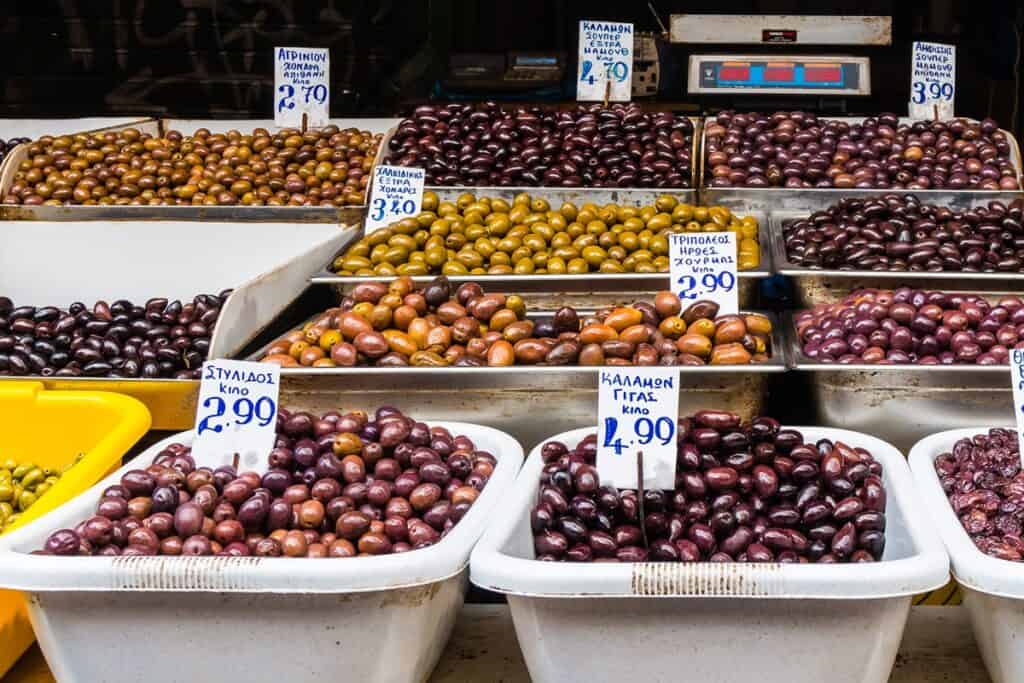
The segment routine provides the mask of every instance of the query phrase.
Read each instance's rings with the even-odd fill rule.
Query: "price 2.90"
[[[208,431],[219,433],[233,420],[235,424],[242,426],[249,424],[256,420],[260,428],[268,425],[276,418],[277,412],[275,401],[268,397],[264,396],[254,401],[244,397],[236,399],[231,406],[231,414],[224,424],[218,424],[213,421],[226,415],[227,409],[227,402],[219,396],[210,396],[203,403],[203,409],[212,411],[200,420],[198,424],[197,433],[202,434]]]
[[[616,438],[618,427],[618,419],[614,417],[605,417],[604,447],[614,449],[616,455],[621,455],[624,450],[632,446],[643,446],[649,444],[656,439],[663,445],[669,444],[675,436],[676,422],[668,417],[660,417],[655,420],[645,417],[640,417],[635,420],[632,426],[632,431],[637,439],[631,439],[628,444],[624,444],[621,438]]]
[[[706,273],[700,276],[699,287],[697,277],[690,275],[686,275],[678,279],[677,283],[679,287],[676,295],[681,299],[696,299],[700,296],[705,296],[718,291],[730,292],[736,287],[736,277],[731,272],[723,271],[718,273]]]

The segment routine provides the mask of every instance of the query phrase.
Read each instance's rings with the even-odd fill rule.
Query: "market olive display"
[[[27,510],[59,480],[60,476],[77,462],[82,456],[78,456],[75,461],[60,470],[39,467],[29,462],[19,462],[12,458],[0,461],[0,534],[7,527],[15,523],[21,514]]]
[[[537,503],[530,513],[535,552],[538,560],[579,562],[606,561],[842,563],[879,561],[884,553],[886,493],[882,480],[882,467],[867,450],[824,439],[809,444],[798,430],[782,428],[776,419],[760,416],[745,424],[733,413],[706,410],[679,420],[676,484],[673,491],[645,490],[641,501],[638,491],[602,486],[595,464],[597,449],[596,435],[590,435],[571,448],[557,440],[544,443],[541,454],[544,461]]]
[[[471,438],[417,421],[386,405],[373,413],[330,411],[318,417],[306,412],[278,411],[276,444],[263,474],[252,471],[237,472],[235,466],[197,467],[187,446],[172,443],[148,467],[125,472],[119,483],[105,488],[94,515],[73,528],[53,531],[40,552],[55,555],[152,555],[183,556],[198,555],[333,558],[400,553],[436,545],[464,517],[486,485],[498,461],[492,453],[477,449]]]
[[[474,104],[423,105],[415,109],[412,116],[402,120],[390,141],[386,164],[425,168],[427,185],[456,186],[522,186],[691,188],[692,182],[693,123],[686,117],[667,112],[645,112],[637,104],[581,105],[569,111],[522,106],[503,107],[493,102]]]
[[[225,290],[218,295],[200,293],[190,302],[160,298],[149,299],[142,307],[126,300],[96,302],[91,308],[80,302],[73,303],[67,310],[56,307],[15,306],[9,298],[0,296],[0,376],[27,376],[198,379],[209,350],[212,333],[224,301],[230,292]]]
[[[795,315],[796,329],[804,355],[821,362],[885,364],[973,364],[984,365],[1007,364],[1011,348],[1024,348],[1024,300],[1016,296],[1006,296],[993,303],[977,295],[918,290],[903,287],[895,290],[864,289],[853,292],[837,303],[819,305]]]
[[[1013,429],[994,428],[985,433],[958,440],[951,451],[939,455],[933,463],[943,489],[963,527],[980,551],[1000,559],[1018,561],[1024,560],[1024,542],[1021,537],[1024,526],[1024,477],[1022,473],[1017,433]]]
[[[407,218],[363,236],[333,261],[332,269],[340,275],[352,276],[505,274],[646,273],[669,272],[669,233],[715,232],[730,231],[736,233],[738,270],[755,269],[760,263],[758,221],[752,216],[739,217],[723,206],[702,207],[680,202],[670,194],[658,197],[654,205],[637,208],[609,204],[599,207],[589,202],[581,207],[567,201],[554,210],[545,198],[520,192],[511,203],[501,199],[462,194],[456,202],[440,201],[434,192],[425,191],[420,216]]]
[[[13,137],[6,140],[0,139],[0,164],[17,145],[29,142],[31,138],[23,137]]]
[[[782,111],[771,113],[724,111],[705,125],[705,181],[712,187],[862,188],[1019,190],[1018,171],[1014,166],[1010,139],[992,118],[975,123],[965,119],[900,123],[896,114],[885,113],[854,122],[820,118],[812,112]]]
[[[769,357],[772,327],[769,318],[758,314],[718,315],[718,304],[701,300],[682,309],[679,298],[670,292],[659,292],[653,302],[639,302],[626,306],[604,308],[593,315],[582,316],[572,307],[563,307],[547,318],[527,319],[525,302],[519,295],[485,294],[478,283],[464,283],[456,288],[442,275],[418,290],[407,275],[388,284],[376,282],[358,284],[338,308],[332,308],[271,344],[261,360],[287,367],[405,366],[462,367],[529,365],[731,365],[765,361]]]
[[[958,210],[926,203],[913,195],[888,194],[877,198],[845,198],[826,209],[812,213],[806,218],[783,222],[783,238],[788,260],[794,264],[808,267],[847,270],[899,271],[1024,272],[1024,199],[1016,199],[1008,204],[996,201],[972,209]]]
[[[354,129],[341,130],[333,125],[317,130],[282,129],[273,133],[259,127],[247,135],[235,130],[216,134],[203,127],[189,136],[173,130],[158,138],[133,128],[118,131],[42,137],[30,144],[28,158],[23,161],[3,202],[7,204],[162,205],[338,206],[364,205],[372,164],[382,136]]]

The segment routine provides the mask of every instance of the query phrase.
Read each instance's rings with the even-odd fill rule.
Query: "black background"
[[[271,116],[273,81],[272,47],[279,45],[331,47],[332,115],[393,115],[432,96],[452,52],[503,52],[510,49],[558,49],[570,56],[569,73],[575,73],[576,32],[579,18],[633,21],[641,31],[659,28],[645,1],[562,0],[375,2],[322,0],[5,0],[0,17],[1,115],[26,117],[125,114],[266,118]],[[894,16],[893,46],[842,50],[872,57],[873,95],[841,104],[851,113],[906,110],[910,45],[914,39],[931,39],[958,45],[957,113],[977,117],[990,115],[1020,133],[1022,112],[1018,50],[1024,18],[1024,2],[979,0],[933,1],[785,2],[653,2],[666,26],[671,13],[690,12],[822,14],[885,14]],[[696,101],[686,96],[683,76],[689,50],[710,52],[714,46],[670,46],[663,55],[663,84],[656,101],[663,106],[687,104],[710,108],[732,104],[727,101]],[[768,108],[802,103],[758,99],[757,106]],[[561,99],[573,99],[569,83]],[[819,107],[823,103],[805,100],[804,106]],[[771,52],[758,46],[743,50]],[[1017,121],[1011,121],[1016,99]]]

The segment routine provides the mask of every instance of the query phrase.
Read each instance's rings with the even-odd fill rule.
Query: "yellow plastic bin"
[[[69,391],[47,390],[41,382],[31,381],[0,382],[0,458],[11,457],[20,461],[30,461],[43,467],[62,468],[82,455],[81,460],[64,475],[4,532],[17,528],[38,518],[81,493],[119,466],[123,456],[150,427],[151,417],[145,405],[131,397],[99,391]],[[34,640],[24,600],[20,592],[0,590],[0,676],[4,675]]]

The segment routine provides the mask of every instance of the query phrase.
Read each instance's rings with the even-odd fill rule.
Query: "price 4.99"
[[[645,417],[639,417],[633,422],[632,432],[636,439],[631,439],[629,444],[624,444],[621,438],[616,437],[618,426],[618,419],[614,417],[605,417],[604,441],[603,447],[613,448],[617,456],[621,455],[624,450],[632,446],[646,446],[656,439],[662,446],[671,443],[675,436],[676,426],[675,421],[667,417],[660,417],[655,420]]]

